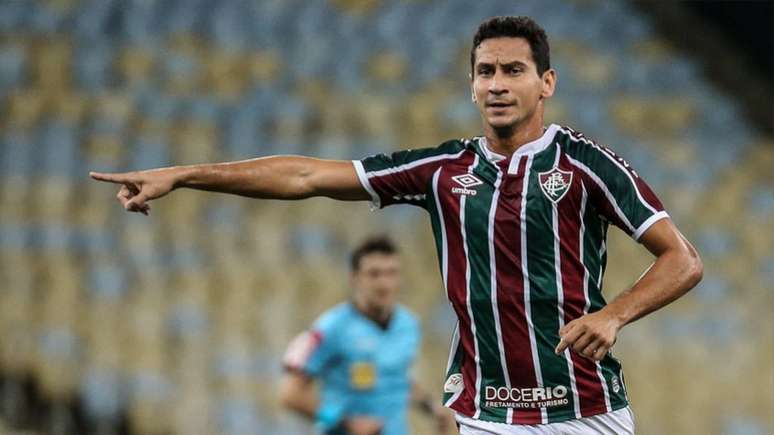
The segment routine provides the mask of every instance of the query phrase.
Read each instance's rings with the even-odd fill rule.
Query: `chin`
[[[488,122],[490,126],[494,129],[498,130],[505,129],[511,129],[517,125],[517,119],[507,119],[497,118],[495,119],[490,119]]]

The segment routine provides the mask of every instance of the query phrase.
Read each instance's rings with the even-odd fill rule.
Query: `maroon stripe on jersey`
[[[657,211],[664,211],[664,206],[652,190],[629,165],[629,164],[609,148],[604,146],[600,146],[592,141],[598,148],[617,161],[622,171],[626,171],[631,179],[634,180],[635,186],[647,204],[649,206],[653,208]]]
[[[665,209],[663,205],[659,199],[653,191],[648,184],[646,184],[640,177],[636,176],[634,178],[637,188],[647,203],[657,211],[664,211]]]
[[[426,182],[432,178],[434,172],[444,163],[458,154],[442,154],[425,159],[427,163],[415,164],[418,162],[412,162],[393,168],[377,171],[367,173],[368,181],[376,192],[380,192],[383,206],[393,204],[397,202],[396,197],[402,197],[406,195],[417,195],[424,194],[427,190]]]
[[[476,412],[475,406],[477,369],[475,360],[476,352],[472,330],[471,320],[467,310],[467,290],[466,273],[467,263],[462,238],[460,216],[460,195],[453,195],[452,200],[440,201],[443,211],[444,223],[447,240],[447,295],[458,318],[459,322],[460,341],[463,348],[462,372],[464,389],[460,397],[449,407],[471,418]],[[451,176],[458,175],[450,172],[447,168],[441,170],[438,181],[437,194],[441,197],[449,195],[452,187]],[[458,161],[463,171],[473,162],[475,155],[471,153],[465,153]]]
[[[494,232],[498,311],[506,362],[512,388],[535,388],[537,384],[531,351],[530,339],[524,304],[524,291],[521,252],[521,224],[520,219],[521,203],[521,192],[527,159],[525,156],[519,163],[517,174],[504,174],[495,219]],[[541,424],[541,414],[539,409],[517,409],[513,409],[513,424]]]
[[[582,240],[580,236],[580,226],[582,218],[579,214],[583,194],[581,184],[579,180],[571,184],[571,191],[556,205],[559,218],[560,257],[564,309],[564,320],[565,324],[582,316],[587,302],[584,292],[584,282],[585,270],[580,256]],[[606,409],[604,391],[596,370],[596,364],[592,361],[579,355],[575,351],[570,352],[579,400],[580,411],[583,417],[597,414]],[[574,169],[566,159],[562,159],[559,165],[561,169],[570,171]]]
[[[595,180],[583,170],[574,164],[569,164],[565,170],[574,170],[574,176],[579,176],[586,188],[589,196],[590,203],[594,203],[600,212],[599,214],[607,219],[610,219],[612,223],[630,235],[632,234],[629,229],[629,227],[619,216],[615,209],[615,206],[610,201],[604,192],[602,186],[600,186],[601,180]]]

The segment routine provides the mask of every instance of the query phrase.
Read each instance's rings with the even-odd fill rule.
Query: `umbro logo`
[[[474,196],[477,194],[477,191],[469,188],[480,185],[484,183],[472,174],[463,174],[455,176],[451,177],[451,180],[463,187],[452,187],[452,193]]]
[[[452,177],[451,177],[453,181],[462,186],[466,188],[479,185],[484,183],[472,174],[462,174]]]

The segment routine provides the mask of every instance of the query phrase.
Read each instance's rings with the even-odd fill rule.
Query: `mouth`
[[[498,109],[502,109],[507,108],[512,106],[514,105],[510,103],[500,102],[492,102],[494,103],[489,103],[487,104],[487,108]]]

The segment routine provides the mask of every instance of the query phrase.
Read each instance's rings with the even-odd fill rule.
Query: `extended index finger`
[[[91,171],[89,174],[91,178],[96,179],[94,180],[116,183],[121,184],[126,183],[131,181],[127,178],[128,173],[104,173]]]

